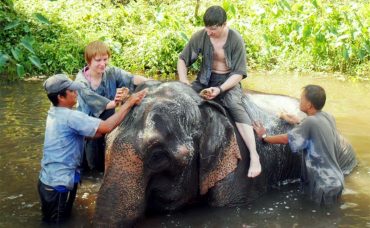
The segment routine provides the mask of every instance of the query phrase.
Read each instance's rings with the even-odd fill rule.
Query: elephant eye
[[[169,153],[161,147],[157,147],[150,149],[147,153],[148,157],[145,159],[146,167],[154,171],[158,172],[164,170],[170,166],[170,161],[171,159]]]

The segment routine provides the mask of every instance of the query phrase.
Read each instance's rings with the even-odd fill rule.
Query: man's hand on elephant
[[[266,129],[264,127],[261,122],[255,122],[251,125],[253,125],[253,128],[256,133],[258,138],[261,139],[263,134],[267,133],[266,132]]]
[[[148,91],[148,89],[144,89],[144,90],[138,92],[131,95],[127,101],[128,102],[133,105],[139,105],[143,99],[146,95]]]

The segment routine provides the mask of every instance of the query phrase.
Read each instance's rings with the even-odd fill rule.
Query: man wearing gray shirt
[[[304,150],[304,162],[302,170],[301,178],[304,191],[312,201],[325,205],[335,203],[340,197],[344,188],[344,176],[338,161],[341,150],[341,138],[337,130],[334,118],[329,114],[321,110],[325,104],[326,98],[326,94],[324,89],[317,85],[308,85],[303,88],[300,103],[300,110],[308,115],[305,119],[286,134],[272,136],[266,135],[266,129],[260,124],[254,124],[254,128],[257,134],[264,142],[274,144],[289,144],[292,152],[296,152]],[[297,119],[286,115],[282,118],[291,123],[298,123]]]

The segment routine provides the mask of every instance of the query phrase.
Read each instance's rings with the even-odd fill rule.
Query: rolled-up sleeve
[[[309,144],[310,132],[310,128],[311,126],[309,118],[306,118],[298,125],[290,131],[288,133],[288,140],[290,148],[291,148],[292,152],[296,152],[307,148]]]
[[[239,34],[234,38],[234,42],[235,42],[232,46],[231,61],[232,69],[232,73],[231,71],[230,75],[236,75],[234,74],[242,75],[243,79],[247,77],[246,66],[246,51],[244,42],[241,36]]]
[[[135,76],[128,72],[116,67],[113,67],[112,70],[113,71],[112,74],[114,75],[116,82],[117,88],[125,87],[132,91],[135,89],[134,80],[134,78]]]

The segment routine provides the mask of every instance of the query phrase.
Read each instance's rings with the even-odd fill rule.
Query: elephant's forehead
[[[152,138],[158,137],[158,131],[156,129],[155,125],[155,121],[151,118],[146,118],[144,125],[144,128],[139,131],[138,134],[138,138],[142,140]]]
[[[198,106],[192,107],[191,108],[191,104],[186,105],[182,102],[178,102],[173,100],[165,99],[161,98],[154,101],[150,104],[147,104],[146,113],[145,118],[143,118],[143,127],[138,133],[138,138],[144,142],[159,141],[164,141],[170,138],[172,139],[176,139],[179,141],[188,141],[192,138],[196,131],[200,120],[201,114]]]

